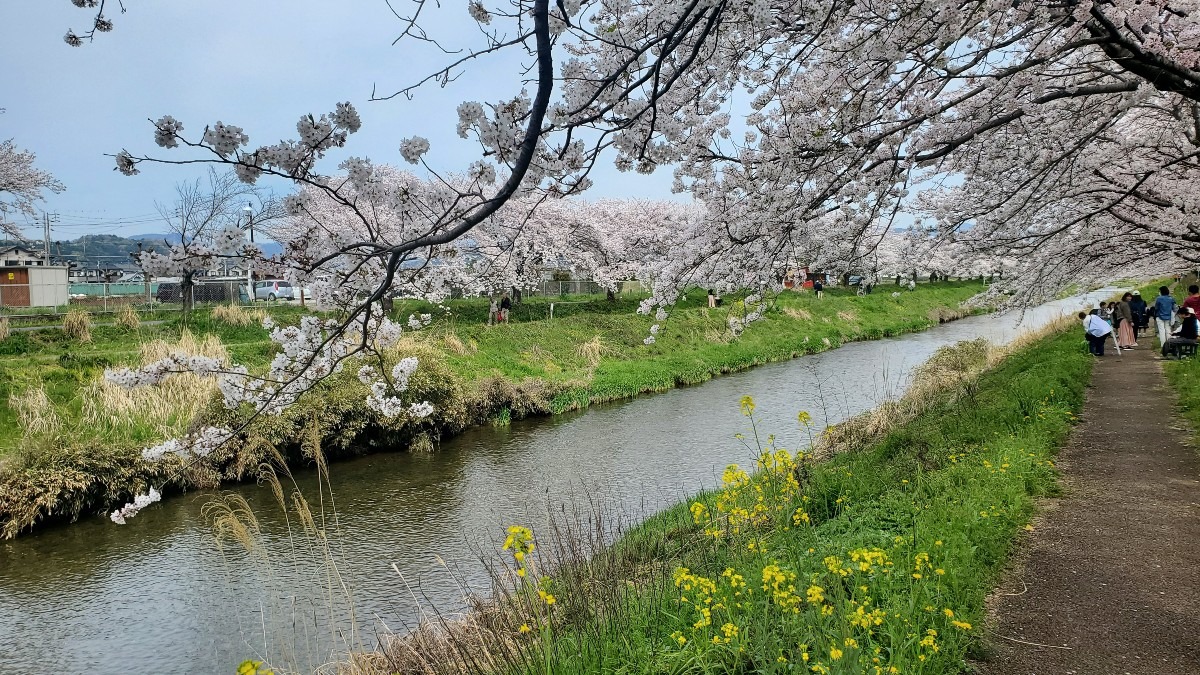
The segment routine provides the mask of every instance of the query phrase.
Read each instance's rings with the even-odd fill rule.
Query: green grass
[[[639,298],[575,297],[549,320],[549,298],[529,298],[514,311],[512,324],[486,326],[487,303],[481,299],[449,301],[450,312],[422,303],[404,303],[395,309],[401,322],[413,311],[434,314],[434,324],[403,342],[388,358],[417,355],[422,363],[406,397],[435,404],[435,414],[421,421],[382,418],[366,407],[366,387],[356,379],[354,364],[318,385],[280,416],[261,416],[246,424],[247,410],[227,410],[213,397],[196,423],[242,429],[242,441],[189,468],[154,466],[137,459],[141,449],[188,426],[161,407],[143,406],[144,414],[164,417],[98,425],[87,416],[88,388],[107,367],[138,364],[142,345],[153,340],[178,341],[184,328],[177,318],[133,332],[117,327],[94,326],[90,343],[78,344],[56,329],[17,333],[0,342],[0,443],[0,533],[12,535],[51,514],[71,520],[88,508],[106,508],[150,484],[176,490],[247,478],[263,459],[267,446],[277,448],[291,463],[304,464],[313,460],[301,439],[312,439],[332,458],[424,445],[478,424],[500,424],[531,415],[547,415],[684,384],[699,383],[716,375],[835,347],[846,342],[919,330],[966,313],[958,305],[982,289],[978,282],[925,284],[893,297],[888,286],[865,298],[835,290],[819,301],[807,294],[783,293],[762,319],[736,338],[727,331],[727,316],[743,314],[740,300],[726,296],[726,306],[710,311],[697,292],[680,304],[664,323],[654,345],[644,345],[652,320],[633,313]],[[198,337],[215,335],[235,360],[254,368],[264,368],[276,351],[260,326],[236,327],[213,319],[209,311],[196,311],[186,328]],[[45,434],[23,434],[10,400],[44,390],[58,424]],[[277,324],[297,321],[301,309],[293,305],[271,309]]]
[[[593,559],[559,571],[539,585],[556,597],[551,608],[531,585],[515,592],[516,605],[524,614],[509,620],[533,628],[522,652],[505,658],[510,672],[537,673],[950,673],[964,671],[969,652],[978,656],[985,598],[995,583],[1019,533],[1034,512],[1036,499],[1057,489],[1053,459],[1083,403],[1092,361],[1080,348],[1076,330],[1047,337],[1013,355],[952,396],[946,394],[916,419],[891,431],[881,442],[816,463],[754,441],[772,430],[754,428],[748,418],[747,443],[761,451],[758,469],[751,479],[731,467],[723,487],[653,517]],[[562,550],[552,539],[542,546]]]

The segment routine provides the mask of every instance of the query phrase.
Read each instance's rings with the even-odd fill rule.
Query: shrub
[[[92,326],[91,315],[88,311],[81,309],[73,309],[66,314],[63,320],[62,329],[64,334],[68,337],[79,342],[84,343],[92,342],[91,329]]]
[[[140,318],[131,305],[124,305],[117,313],[115,317],[115,321],[117,325],[130,330],[136,330],[140,328]]]
[[[235,304],[216,306],[212,311],[213,320],[235,326],[246,327],[256,325],[260,325],[267,315],[262,308],[247,309]]]

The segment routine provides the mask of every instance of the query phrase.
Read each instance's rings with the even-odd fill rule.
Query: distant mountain
[[[150,242],[156,244],[161,244],[165,242],[173,245],[180,242],[183,239],[176,233],[151,233],[149,234],[142,234],[132,235],[128,238],[135,241]],[[258,247],[263,251],[265,256],[272,256],[281,253],[283,249],[283,246],[273,241],[264,241],[260,240],[255,242]]]
[[[147,233],[125,237],[109,234],[84,235],[74,240],[53,241],[51,247],[52,257],[64,259],[81,267],[133,267],[131,254],[139,250],[140,243],[142,250],[160,250],[166,248],[165,243],[173,244],[181,241],[180,235],[173,233]],[[268,257],[282,252],[282,245],[272,241],[260,241],[256,243]],[[40,251],[42,246],[41,241],[35,241],[26,245]],[[0,245],[7,243],[0,240]]]
[[[158,243],[166,242],[170,244],[175,244],[182,241],[182,237],[176,233],[149,233],[147,234],[139,234],[131,235],[127,238],[134,241],[151,241]]]

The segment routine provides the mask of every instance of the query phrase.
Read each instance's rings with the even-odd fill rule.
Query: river
[[[0,673],[233,673],[241,659],[266,657],[306,673],[351,648],[371,647],[377,630],[409,627],[429,609],[454,610],[462,606],[463,592],[455,576],[480,586],[484,579],[476,551],[494,544],[507,524],[544,524],[548,504],[597,499],[627,514],[648,514],[718,481],[722,469],[730,463],[750,464],[750,452],[733,437],[749,429],[737,403],[744,394],[754,395],[759,428],[792,449],[806,442],[795,413],[807,409],[821,428],[873,407],[904,390],[910,372],[942,346],[980,337],[1001,343],[1112,292],[1105,290],[1016,314],[973,317],[895,338],[853,343],[834,350],[715,379],[708,382],[557,417],[524,420],[507,427],[476,428],[442,443],[437,453],[381,453],[329,467],[336,514],[326,520],[337,570],[299,534],[292,535],[268,488],[250,484],[228,490],[192,492],[147,509],[122,528],[99,516],[0,544]],[[234,543],[219,548],[201,508],[223,495],[240,495],[252,505],[262,527],[259,553],[248,555]],[[310,470],[296,477],[309,501],[319,500],[318,475]]]

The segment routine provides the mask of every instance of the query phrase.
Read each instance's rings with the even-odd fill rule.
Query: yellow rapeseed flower
[[[745,395],[740,400],[740,407],[743,415],[748,416],[752,415],[755,408],[755,404],[751,396]]]
[[[532,628],[526,623],[520,626],[518,630],[522,634],[526,634],[532,632]]]
[[[835,661],[840,659],[843,654],[842,650],[836,647],[832,647],[830,651],[830,659]]]

